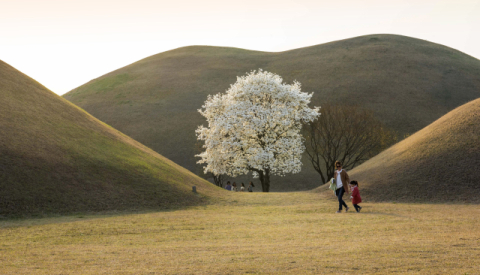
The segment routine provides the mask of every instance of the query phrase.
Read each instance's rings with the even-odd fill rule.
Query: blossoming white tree
[[[308,107],[312,94],[301,92],[301,84],[295,81],[293,85],[283,84],[281,76],[268,72],[260,70],[254,71],[242,77],[237,77],[237,81],[227,90],[225,94],[209,95],[205,103],[199,111],[207,120],[208,127],[199,126],[196,132],[198,140],[205,140],[205,151],[195,156],[202,158],[197,163],[206,163],[204,172],[234,176],[253,172],[254,177],[260,177],[263,192],[268,192],[270,187],[270,175],[278,175],[282,176],[288,173],[298,173],[301,169],[301,155],[305,149],[300,131],[303,123],[313,121],[320,115],[318,106],[312,109]]]

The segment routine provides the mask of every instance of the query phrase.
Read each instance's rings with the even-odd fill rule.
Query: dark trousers
[[[342,209],[342,205],[346,207],[344,208],[348,208],[348,207],[344,201],[343,198],[343,196],[345,192],[344,187],[343,187],[336,189],[336,195],[338,199],[339,203],[339,211],[343,210]]]
[[[359,212],[359,210],[363,207],[361,207],[357,204],[353,204],[354,207],[357,212]]]

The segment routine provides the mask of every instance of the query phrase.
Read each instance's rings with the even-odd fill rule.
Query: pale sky
[[[437,1],[433,0],[329,0],[265,1],[261,0],[223,1],[204,0],[200,1],[171,0],[167,1],[134,0],[0,0],[0,59],[33,78],[57,94],[61,95],[97,77],[146,57],[175,48],[193,45],[227,46],[264,51],[282,51],[364,35],[383,33],[406,35],[449,46],[480,59],[480,0]]]

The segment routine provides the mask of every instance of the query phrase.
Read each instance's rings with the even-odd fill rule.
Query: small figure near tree
[[[232,189],[232,184],[231,186],[230,181],[228,181],[226,186],[225,189],[229,191],[233,190]]]
[[[237,78],[236,82],[223,94],[209,96],[199,112],[207,119],[208,127],[200,126],[196,131],[198,139],[205,141],[205,151],[195,156],[201,157],[200,164],[205,163],[204,173],[211,172],[216,175],[225,174],[231,176],[246,174],[252,172],[254,177],[259,177],[262,185],[262,192],[268,192],[270,188],[270,175],[284,175],[288,173],[298,173],[301,169],[301,156],[305,148],[300,130],[303,124],[313,121],[320,115],[318,106],[312,109],[308,107],[312,94],[301,92],[301,86],[299,82],[295,82],[291,85],[283,83],[281,76],[261,70],[257,72],[253,71],[245,76]]]
[[[250,181],[248,188],[248,192],[253,192],[253,188],[255,187],[253,183],[253,182]]]

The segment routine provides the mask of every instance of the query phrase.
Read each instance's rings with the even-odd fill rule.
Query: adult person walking
[[[335,164],[336,169],[334,174],[334,178],[336,179],[336,189],[335,193],[338,199],[339,205],[339,210],[335,213],[341,213],[342,211],[342,206],[345,206],[345,209],[346,213],[349,209],[349,208],[344,201],[343,198],[344,193],[349,193],[349,186],[350,180],[348,175],[346,171],[342,169],[342,165],[340,161],[336,161]]]

